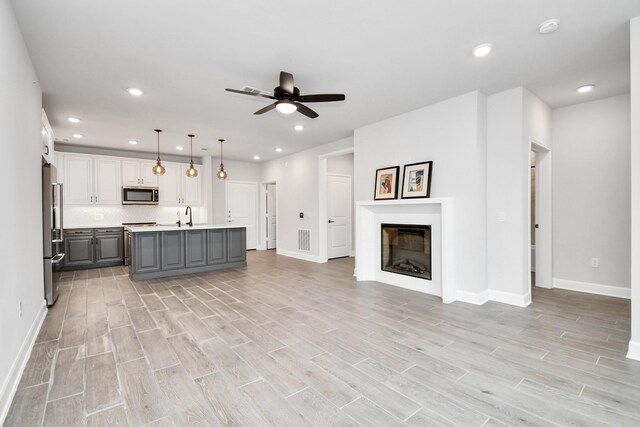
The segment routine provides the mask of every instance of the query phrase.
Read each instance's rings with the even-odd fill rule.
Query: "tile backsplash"
[[[64,228],[83,227],[118,226],[125,222],[156,222],[160,224],[174,224],[178,219],[178,211],[183,222],[189,218],[185,214],[186,207],[147,206],[143,205],[125,206],[120,205],[109,206],[105,205],[101,206],[82,206],[64,205]],[[193,207],[193,219],[194,223],[207,223],[207,218],[206,209],[203,207]]]

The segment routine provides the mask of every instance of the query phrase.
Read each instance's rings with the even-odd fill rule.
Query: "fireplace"
[[[385,271],[415,277],[431,281],[431,225],[387,224],[383,223],[381,226],[381,269]]]

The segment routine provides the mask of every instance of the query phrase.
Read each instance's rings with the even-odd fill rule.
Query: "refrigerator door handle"
[[[53,183],[52,186],[57,187],[58,192],[54,190],[55,198],[54,203],[57,208],[59,220],[59,224],[52,224],[54,229],[59,229],[59,238],[53,242],[61,242],[64,240],[63,211],[63,183]]]
[[[51,263],[54,264],[59,264],[65,256],[65,254],[63,253],[57,255],[51,259]]]

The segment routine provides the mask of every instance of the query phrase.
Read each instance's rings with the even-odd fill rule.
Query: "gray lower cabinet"
[[[246,260],[246,228],[228,228],[227,231],[227,262],[238,262]]]
[[[183,229],[179,230],[157,231],[146,231],[132,233],[131,267],[130,271],[131,277],[135,280],[143,280],[187,274],[191,274],[228,268],[246,267],[246,228],[231,228]]]
[[[161,232],[146,232],[136,234],[133,240],[134,247],[132,251],[132,270],[142,273],[151,273],[161,271],[161,236]]]
[[[185,242],[186,258],[185,263],[186,267],[199,267],[207,265],[207,230],[189,230],[185,232]]]
[[[182,231],[166,231],[161,233],[162,235],[162,270],[180,269],[185,267],[184,234]]]
[[[211,265],[227,263],[227,229],[210,229],[208,232],[208,251],[207,264]]]
[[[65,256],[61,268],[63,270],[70,270],[84,268],[96,268],[100,267],[118,265],[123,263],[123,228],[103,228],[97,229],[89,228],[87,229],[69,229],[64,231],[64,238]]]
[[[73,233],[70,233],[65,236],[64,246],[65,250],[64,267],[82,267],[86,268],[95,263],[95,254],[93,240],[93,230],[79,230]]]

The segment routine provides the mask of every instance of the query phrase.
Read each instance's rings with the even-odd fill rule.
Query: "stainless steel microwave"
[[[126,186],[122,186],[122,205],[158,205],[159,201],[159,192],[158,187],[146,187]]]

